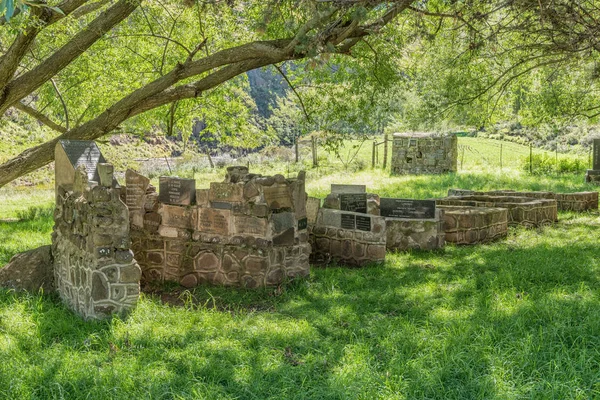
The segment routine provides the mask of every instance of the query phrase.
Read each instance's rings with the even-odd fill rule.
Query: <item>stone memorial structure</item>
[[[436,208],[436,204],[434,200],[421,200],[390,198],[380,198],[380,215],[385,218],[387,237],[386,242],[388,250],[403,251],[415,249],[426,250],[433,250],[443,248],[445,243],[445,235],[443,227],[443,218],[444,212]]]
[[[60,296],[67,305],[85,318],[102,318],[114,313],[127,311],[136,305],[139,296],[141,271],[130,249],[129,214],[127,207],[120,199],[120,190],[113,177],[113,166],[106,163],[95,143],[79,141],[59,141],[55,147],[56,163],[56,205],[54,216],[55,221],[52,244],[52,251],[54,271],[54,284]]]
[[[586,182],[591,183],[596,185],[600,184],[600,139],[593,139],[593,160],[592,169],[586,171],[585,180]]]
[[[311,260],[318,264],[328,264],[332,262],[353,266],[363,266],[367,264],[381,262],[385,260],[386,229],[385,224],[385,219],[379,216],[371,215],[363,213],[349,212],[325,208],[321,208],[318,212],[317,220],[314,226],[309,225],[312,249]]]
[[[470,195],[463,196],[452,196],[440,199],[436,199],[436,206],[459,206],[497,208],[503,208],[507,209],[508,226],[515,226],[519,225],[530,228],[553,224],[557,219],[557,203],[555,199],[539,199],[515,196]]]
[[[453,196],[472,195],[478,196],[482,195],[499,196],[512,196],[525,197],[537,199],[555,199],[557,202],[557,211],[568,211],[581,212],[598,209],[598,192],[586,192],[564,193],[560,193],[537,191],[527,191],[519,192],[511,190],[499,190],[484,192],[477,192],[472,190],[458,189],[448,189],[448,196]]]
[[[324,199],[323,208],[337,209],[337,210],[371,214],[372,215],[379,215],[379,196],[375,194],[366,192],[366,185],[351,185],[331,184],[331,193]]]
[[[395,133],[393,137],[391,169],[391,173],[396,175],[409,174],[438,174],[457,171],[457,158],[458,152],[457,137],[454,135],[446,135],[431,133]]]
[[[280,284],[288,279],[308,275],[311,248],[308,239],[307,197],[305,190],[305,175],[303,171],[294,179],[287,179],[281,175],[265,176],[249,173],[246,167],[228,167],[225,182],[212,182],[209,189],[195,189],[195,183],[177,178],[161,178],[158,196],[153,187],[143,185],[144,193],[134,204],[143,204],[141,223],[131,220],[133,249],[142,269],[144,282],[175,281],[186,287],[192,287],[202,283],[238,286],[253,288]],[[126,189],[128,199],[131,191],[134,199],[141,193],[138,182],[145,182],[142,176],[131,171],[127,176]]]
[[[504,208],[480,207],[458,206],[439,205],[438,208],[443,210],[443,224],[446,242],[462,245],[470,245],[488,242],[506,237],[508,230],[508,209]]]

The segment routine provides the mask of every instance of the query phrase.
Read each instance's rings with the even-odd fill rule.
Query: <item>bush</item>
[[[586,170],[587,166],[587,161],[583,158],[580,157],[566,156],[559,157],[557,162],[556,157],[545,153],[541,154],[533,154],[531,164],[532,173],[535,175],[539,175],[558,172],[560,173],[581,172]],[[521,170],[529,172],[530,170],[530,156],[522,157]]]

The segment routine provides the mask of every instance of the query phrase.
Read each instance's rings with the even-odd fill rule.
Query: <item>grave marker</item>
[[[380,215],[384,217],[415,219],[431,219],[435,218],[435,200],[418,200],[408,199],[386,198],[380,198]]]
[[[71,185],[74,183],[75,175],[75,170],[80,166],[84,166],[89,181],[100,182],[100,177],[98,173],[98,163],[107,163],[95,142],[91,141],[67,140],[61,140],[56,144],[55,151],[55,166],[56,186]]]
[[[331,193],[334,194],[340,194],[344,193],[347,194],[366,193],[366,185],[357,185],[335,184],[331,184]]]
[[[293,204],[290,192],[287,186],[282,186],[274,185],[272,186],[263,188],[265,200],[267,203],[270,209],[291,208],[293,207]]]
[[[367,197],[366,193],[344,193],[339,195],[340,201],[340,211],[348,211],[362,213],[367,213]]]
[[[199,208],[198,211],[199,214],[198,219],[198,231],[205,233],[210,233],[222,235],[229,235],[230,231],[231,211],[209,208]]]
[[[594,139],[593,142],[593,170],[600,170],[600,139]]]
[[[194,179],[185,179],[174,177],[159,177],[159,201],[164,204],[181,205],[190,205],[195,203],[195,198],[196,192]]]

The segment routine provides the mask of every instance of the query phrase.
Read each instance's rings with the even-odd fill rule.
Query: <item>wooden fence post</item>
[[[295,146],[295,163],[298,163],[299,161],[299,149],[298,140],[298,136],[296,136],[295,139],[294,148]]]
[[[530,160],[528,161],[530,161],[529,170],[530,174],[532,174],[532,145],[530,142],[530,158],[529,156]]]
[[[317,153],[316,144],[316,140],[314,136],[311,138],[312,150],[312,155],[313,163],[313,167],[317,167],[318,166]]]
[[[388,135],[386,132],[384,135],[384,146],[383,163],[383,167],[384,171],[387,167],[388,151]]]
[[[375,160],[376,144],[376,140],[373,140],[372,149],[372,167],[374,170],[375,166]]]

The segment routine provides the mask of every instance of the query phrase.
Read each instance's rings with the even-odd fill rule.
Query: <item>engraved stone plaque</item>
[[[290,228],[293,228],[295,224],[295,217],[293,213],[289,212],[285,212],[281,213],[274,213],[271,215],[271,219],[273,226],[273,233],[276,234],[284,231]]]
[[[321,203],[321,199],[313,197],[308,197],[306,204],[306,208],[308,223],[312,224],[316,224],[317,218]]]
[[[362,213],[367,213],[367,197],[366,193],[344,193],[339,195],[340,201],[340,211],[348,211]]]
[[[264,237],[268,237],[268,220],[265,218],[260,218],[252,216],[240,215],[235,215],[233,221],[234,229],[237,234],[259,236]]]
[[[270,209],[291,208],[293,207],[292,199],[287,185],[275,185],[268,187],[263,188],[265,200],[269,206]]]
[[[98,163],[104,163],[106,162],[95,142],[91,141],[69,140],[62,140],[59,142],[72,166],[75,170],[79,165],[84,165],[88,176],[88,180],[92,180],[98,182],[100,181],[97,169]]]
[[[363,216],[357,215],[356,218],[356,229],[364,231],[371,231],[371,217],[367,216]]]
[[[366,186],[364,185],[357,185],[335,184],[331,184],[331,193],[335,194],[348,193],[366,193]]]
[[[345,213],[341,214],[341,228],[346,229],[354,230],[356,228],[355,219],[355,215],[353,214],[348,214]]]
[[[163,205],[159,211],[162,216],[162,224],[166,226],[187,229],[193,229],[192,222],[192,210],[181,206]]]
[[[146,177],[130,169],[126,170],[126,189],[125,202],[127,206],[130,210],[135,210],[143,208],[144,204],[144,197],[147,189],[151,181]]]
[[[183,205],[189,205],[195,202],[195,198],[196,192],[194,179],[185,179],[174,177],[159,177],[159,201],[164,204]]]
[[[384,217],[416,219],[431,219],[435,218],[435,200],[419,200],[407,199],[385,198],[380,198],[380,215]]]
[[[209,208],[200,208],[198,211],[198,225],[197,230],[204,233],[209,233],[223,235],[229,235],[230,232],[231,210],[224,210]]]
[[[209,195],[209,200],[212,202],[243,202],[243,185],[239,184],[231,183],[225,183],[211,182],[210,186]]]

